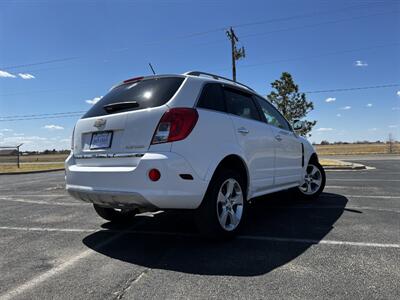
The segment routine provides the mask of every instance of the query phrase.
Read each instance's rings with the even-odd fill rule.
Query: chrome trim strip
[[[119,158],[134,157],[138,158],[139,157],[143,157],[144,155],[144,153],[108,153],[106,154],[98,153],[96,154],[88,154],[78,155],[74,155],[74,158],[79,159],[83,159],[102,158]]]

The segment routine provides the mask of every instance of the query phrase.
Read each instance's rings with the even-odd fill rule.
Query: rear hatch
[[[163,114],[168,108],[165,104],[176,94],[184,79],[183,77],[151,77],[146,79],[141,78],[129,80],[114,88],[91,108],[76,124],[74,135],[74,146],[73,150],[75,157],[80,158],[78,163],[88,165],[116,165],[123,165],[134,160],[123,158],[135,153],[143,153],[149,149],[154,132]],[[112,162],[107,159],[113,157]]]

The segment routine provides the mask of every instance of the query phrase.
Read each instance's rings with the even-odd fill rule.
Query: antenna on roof
[[[151,70],[154,76],[155,74],[156,76],[156,72],[155,72],[153,67],[151,63],[150,62],[148,63]]]

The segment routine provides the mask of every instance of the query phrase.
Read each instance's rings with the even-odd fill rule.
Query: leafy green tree
[[[274,90],[267,97],[272,104],[284,115],[289,122],[302,119],[306,117],[309,112],[314,109],[313,102],[307,100],[305,93],[300,93],[298,85],[294,83],[293,79],[290,73],[286,72],[283,72],[279,80],[276,80],[270,84]],[[302,131],[298,132],[300,135],[305,136],[307,135],[312,136],[309,133],[315,125],[316,121],[311,121],[305,120],[305,127]]]

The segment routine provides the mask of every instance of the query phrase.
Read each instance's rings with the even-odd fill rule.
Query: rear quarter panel
[[[195,127],[189,136],[185,140],[173,143],[171,150],[185,157],[200,178],[204,180],[209,181],[219,163],[228,155],[235,154],[239,156],[243,159],[245,157],[242,150],[238,145],[236,139],[233,125],[231,120],[227,114],[205,109],[198,108],[199,119]]]

